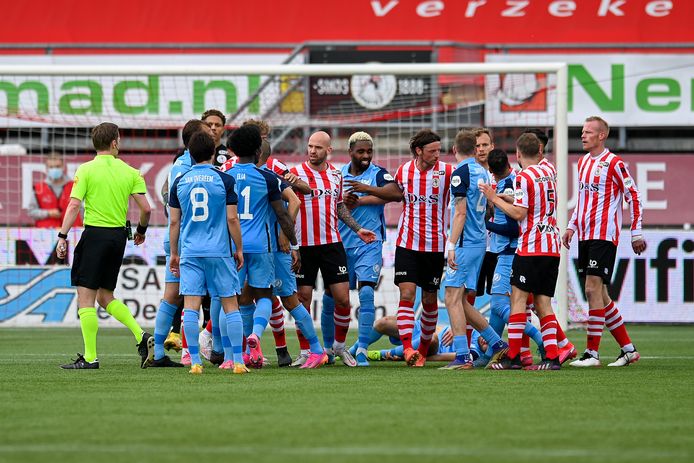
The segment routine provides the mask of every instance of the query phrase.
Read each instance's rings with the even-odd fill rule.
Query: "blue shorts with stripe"
[[[250,287],[263,289],[271,288],[275,280],[274,261],[274,253],[244,253],[244,264],[239,273],[239,280],[242,286],[247,281]]]

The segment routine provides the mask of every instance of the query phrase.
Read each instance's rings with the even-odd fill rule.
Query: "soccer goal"
[[[567,221],[567,67],[560,63],[363,64],[213,65],[0,65],[0,325],[41,325],[45,323],[76,323],[74,292],[70,289],[68,268],[58,265],[54,252],[57,214],[40,212],[59,208],[61,191],[51,179],[63,168],[69,180],[77,166],[94,156],[89,136],[90,127],[107,120],[121,126],[121,158],[141,171],[148,185],[153,217],[146,244],[138,248],[129,245],[116,292],[134,310],[139,321],[150,325],[163,290],[164,259],[162,245],[166,221],[159,193],[175,153],[181,149],[180,129],[187,120],[200,117],[206,109],[215,108],[225,113],[227,130],[249,119],[263,119],[269,124],[273,155],[290,166],[304,161],[309,133],[320,128],[332,136],[331,162],[338,167],[348,162],[347,138],[358,129],[371,133],[375,141],[374,162],[394,173],[399,165],[412,157],[407,146],[411,135],[426,127],[442,136],[445,162],[456,163],[450,149],[456,133],[463,128],[488,127],[496,147],[506,150],[515,166],[515,140],[525,128],[541,128],[551,136],[546,154],[558,169],[558,222],[563,231]],[[377,315],[392,314],[397,310],[397,292],[392,282],[394,247],[399,206],[391,203],[386,209],[389,228],[381,282],[376,292]],[[567,325],[567,254],[563,253],[555,305],[562,325]],[[37,200],[37,184],[48,185],[55,192]],[[78,228],[71,233],[68,263],[80,232]]]

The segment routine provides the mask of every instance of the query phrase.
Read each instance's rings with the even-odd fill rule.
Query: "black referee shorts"
[[[127,240],[127,233],[124,227],[112,228],[86,226],[74,251],[73,265],[71,272],[71,281],[73,286],[80,286],[95,290],[102,288],[113,291],[116,286]]]
[[[498,257],[498,254],[490,251],[486,251],[482,264],[479,275],[476,288],[476,294],[478,298],[486,294],[491,294],[491,290]]]

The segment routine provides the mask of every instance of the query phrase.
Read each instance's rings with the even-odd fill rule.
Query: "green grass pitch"
[[[207,365],[203,376],[190,376],[185,369],[140,370],[133,340],[126,329],[101,329],[99,335],[100,371],[65,371],[57,368],[82,350],[79,329],[0,329],[0,462],[204,462],[223,461],[274,462],[472,462],[570,462],[577,461],[630,462],[692,462],[694,458],[694,326],[630,326],[630,333],[643,357],[639,363],[630,367],[581,370],[568,367],[558,372],[439,371],[433,363],[422,369],[409,369],[398,363],[374,363],[369,369],[349,369],[341,365],[310,371],[276,368],[271,332],[265,332],[264,347],[274,366],[240,377]],[[603,360],[613,361],[619,350],[607,332],[603,340]],[[579,350],[585,346],[583,331],[569,333]],[[289,350],[296,354],[297,346],[292,332]]]

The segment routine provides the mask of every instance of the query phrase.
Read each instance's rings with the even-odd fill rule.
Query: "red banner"
[[[694,155],[668,154],[636,154],[624,156],[641,192],[644,211],[644,226],[694,224],[694,208],[690,203],[691,174],[694,170]],[[31,196],[33,183],[44,178],[44,165],[39,157],[21,156],[2,156],[2,166],[0,170],[0,224],[5,226],[16,225],[32,225],[33,223],[26,210]],[[126,155],[121,159],[142,172],[148,187],[149,200],[153,207],[152,224],[166,224],[159,192],[167,177],[171,161],[171,155]],[[573,210],[575,198],[573,185],[577,174],[578,155],[570,155],[571,171],[569,177],[569,209]],[[400,156],[390,156],[374,160],[394,173],[398,165],[410,159],[409,154]],[[90,160],[91,156],[74,156],[65,158],[70,176],[82,162]],[[388,225],[395,226],[400,212],[400,204],[390,204],[387,208]],[[348,156],[344,153],[333,154],[332,162],[338,167],[348,162]],[[290,166],[304,161],[304,156],[297,155],[282,158]],[[453,156],[447,155],[441,158],[446,162],[454,162]],[[515,164],[515,157],[510,155],[511,161]],[[136,219],[137,215],[131,215],[132,220]]]
[[[348,4],[335,0],[256,1],[251,4],[236,2],[218,2],[205,7],[193,2],[106,0],[98,3],[82,0],[63,1],[35,0],[28,9],[25,2],[6,2],[3,6],[3,26],[0,30],[0,43],[84,44],[129,43],[173,44],[180,43],[239,43],[301,43],[306,41],[443,40],[473,43],[530,44],[564,43],[632,43],[636,44],[692,42],[690,19],[694,14],[694,2],[687,0],[557,0],[532,1],[502,0],[353,0]]]

